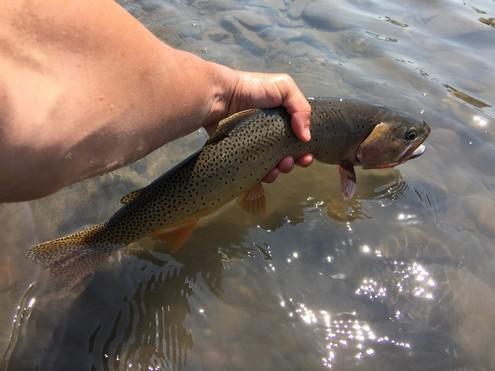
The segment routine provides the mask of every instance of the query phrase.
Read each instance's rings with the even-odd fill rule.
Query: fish
[[[202,148],[142,189],[131,192],[121,199],[122,207],[104,223],[37,245],[27,252],[27,256],[49,270],[52,276],[70,286],[75,286],[96,270],[100,263],[113,252],[146,236],[164,240],[174,249],[179,249],[189,238],[199,220],[235,199],[247,211],[255,215],[263,215],[266,211],[266,199],[262,184],[263,177],[286,156],[298,157],[310,152],[320,162],[338,166],[342,191],[344,198],[351,199],[356,189],[355,165],[367,169],[386,168],[396,166],[421,155],[425,150],[424,142],[431,130],[429,126],[423,119],[396,109],[355,99],[333,98],[310,98],[311,112],[311,139],[308,143],[298,140],[291,129],[290,116],[284,108],[262,109],[251,109],[237,113],[220,122],[218,127]]]

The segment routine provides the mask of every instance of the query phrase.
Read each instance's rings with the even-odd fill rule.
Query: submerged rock
[[[317,28],[329,31],[335,31],[353,27],[352,21],[348,21],[351,17],[344,16],[348,13],[344,8],[340,8],[337,4],[326,1],[317,1],[317,2],[308,4],[304,9],[302,13],[302,18],[310,25]]]
[[[480,20],[479,21],[484,24],[490,26],[495,27],[495,17],[488,18],[484,18],[482,17],[478,19]]]
[[[491,143],[484,143],[476,146],[473,151],[470,155],[471,164],[473,164],[478,170],[487,175],[489,175],[492,177],[487,177],[486,181],[491,181],[492,185],[495,184],[493,177],[495,174],[495,166],[493,166],[495,163],[495,145]]]
[[[295,20],[300,18],[304,9],[308,2],[307,0],[294,0],[296,1],[291,1],[289,7],[288,5],[288,10],[287,14],[290,19]]]
[[[449,284],[453,289],[453,299],[454,303],[451,307],[453,311],[453,316],[456,320],[453,329],[456,339],[471,358],[476,360],[476,363],[487,367],[478,369],[494,370],[495,366],[495,356],[493,350],[493,344],[495,341],[495,321],[492,312],[495,305],[495,290],[480,280],[470,272],[466,270],[460,270],[458,271],[451,271],[448,280]]]
[[[463,206],[468,216],[472,218],[479,230],[488,237],[495,238],[495,201],[491,198],[475,194],[477,195],[472,195],[463,197]]]
[[[302,32],[292,28],[283,27],[275,26],[271,26],[273,27],[266,28],[257,33],[258,35],[267,41],[275,41],[280,40],[285,42],[289,42],[295,40],[299,40],[303,36]]]
[[[338,54],[350,58],[360,58],[364,57],[373,58],[377,58],[383,56],[384,52],[375,41],[370,39],[370,36],[361,30],[354,29],[334,33],[332,36],[336,38],[332,40],[334,45],[333,48]]]
[[[253,54],[258,55],[263,55],[266,51],[267,44],[254,32],[250,31],[245,27],[233,16],[225,16],[220,22],[224,29],[230,32],[233,36],[239,45],[245,48]]]
[[[241,11],[231,12],[231,15],[236,19],[244,26],[252,31],[258,32],[263,29],[271,27],[273,23],[273,21],[266,17],[260,14],[253,11],[243,10]]]
[[[206,10],[210,10],[210,14],[215,12],[213,11],[230,11],[234,9],[239,8],[239,3],[230,1],[222,0],[201,0],[197,2],[197,4],[198,8]]]
[[[462,38],[466,35],[474,32],[481,31],[481,32],[486,31],[486,26],[470,18],[462,11],[443,11],[427,20],[426,25],[428,32],[433,34],[441,38],[455,39]]]
[[[228,33],[223,29],[215,26],[215,27],[210,28],[208,31],[208,37],[213,41],[217,42],[221,42],[231,38],[231,35]]]

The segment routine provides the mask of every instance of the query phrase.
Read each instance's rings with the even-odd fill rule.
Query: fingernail
[[[310,141],[311,139],[311,133],[309,128],[305,128],[305,129],[303,134],[306,141]]]

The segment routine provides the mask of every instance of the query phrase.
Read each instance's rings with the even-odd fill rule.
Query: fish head
[[[356,152],[356,164],[368,169],[379,168],[388,168],[393,167],[413,158],[419,157],[425,150],[423,143],[430,133],[431,129],[425,121],[409,114],[393,111],[388,111],[377,118],[377,123],[370,132],[360,144]]]

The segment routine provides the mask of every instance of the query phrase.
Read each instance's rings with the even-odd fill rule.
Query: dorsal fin
[[[128,204],[135,200],[138,196],[142,193],[143,189],[137,189],[139,190],[135,190],[127,194],[120,199],[120,203],[123,204]]]
[[[218,142],[225,138],[232,129],[235,124],[249,116],[259,111],[258,109],[249,109],[234,114],[222,120],[218,124],[218,128],[213,133],[208,140],[205,145],[217,143]]]

